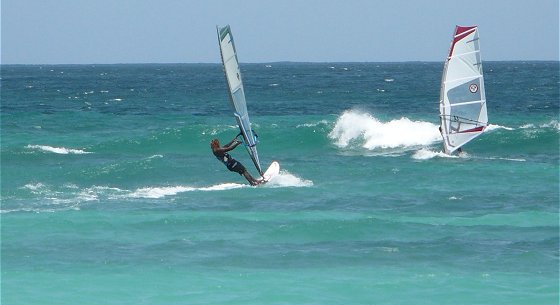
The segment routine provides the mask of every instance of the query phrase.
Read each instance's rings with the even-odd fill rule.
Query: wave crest
[[[334,144],[339,147],[343,148],[354,145],[358,145],[369,150],[390,148],[407,147],[424,146],[432,144],[441,140],[437,125],[429,122],[413,121],[405,117],[387,122],[382,122],[370,114],[354,110],[347,110],[338,119],[333,129],[328,135],[330,139],[334,140]]]
[[[91,154],[91,152],[89,152],[79,149],[74,149],[62,147],[55,147],[44,145],[27,145],[26,148],[29,149],[37,150],[59,154]]]

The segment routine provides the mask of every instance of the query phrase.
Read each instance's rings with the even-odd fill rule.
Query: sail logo
[[[478,90],[478,85],[476,84],[471,84],[469,87],[469,91],[472,93],[476,93]]]

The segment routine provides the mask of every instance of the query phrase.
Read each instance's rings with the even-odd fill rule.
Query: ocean
[[[362,63],[291,63],[241,64],[249,113],[259,140],[258,151],[264,169],[274,160],[280,163],[281,173],[267,184],[252,188],[241,176],[228,171],[211,153],[209,143],[214,137],[225,143],[237,135],[221,64],[27,65],[1,65],[1,300],[3,304],[398,304],[559,304],[559,62],[513,62],[484,62],[484,74],[490,126],[485,133],[465,146],[463,156],[443,155],[438,113],[442,62]],[[241,146],[230,153],[257,176],[246,151]]]

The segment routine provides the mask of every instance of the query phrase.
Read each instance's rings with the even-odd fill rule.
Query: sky
[[[218,63],[220,59],[215,26],[230,24],[240,61],[259,63],[285,61],[304,62],[372,62],[443,61],[448,52],[455,25],[478,25],[482,58],[489,61],[512,60],[559,60],[559,0],[268,0],[1,0],[1,31],[0,60],[2,64],[100,64],[123,63]]]

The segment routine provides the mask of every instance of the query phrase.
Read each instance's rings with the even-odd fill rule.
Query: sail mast
[[[249,118],[241,75],[236,51],[232,34],[229,25],[222,28],[217,27],[217,32],[221,57],[225,74],[226,81],[228,85],[230,100],[234,113],[237,122],[247,150],[259,174],[263,174],[258,155],[256,146],[257,142],[256,136],[251,128],[251,124]]]

